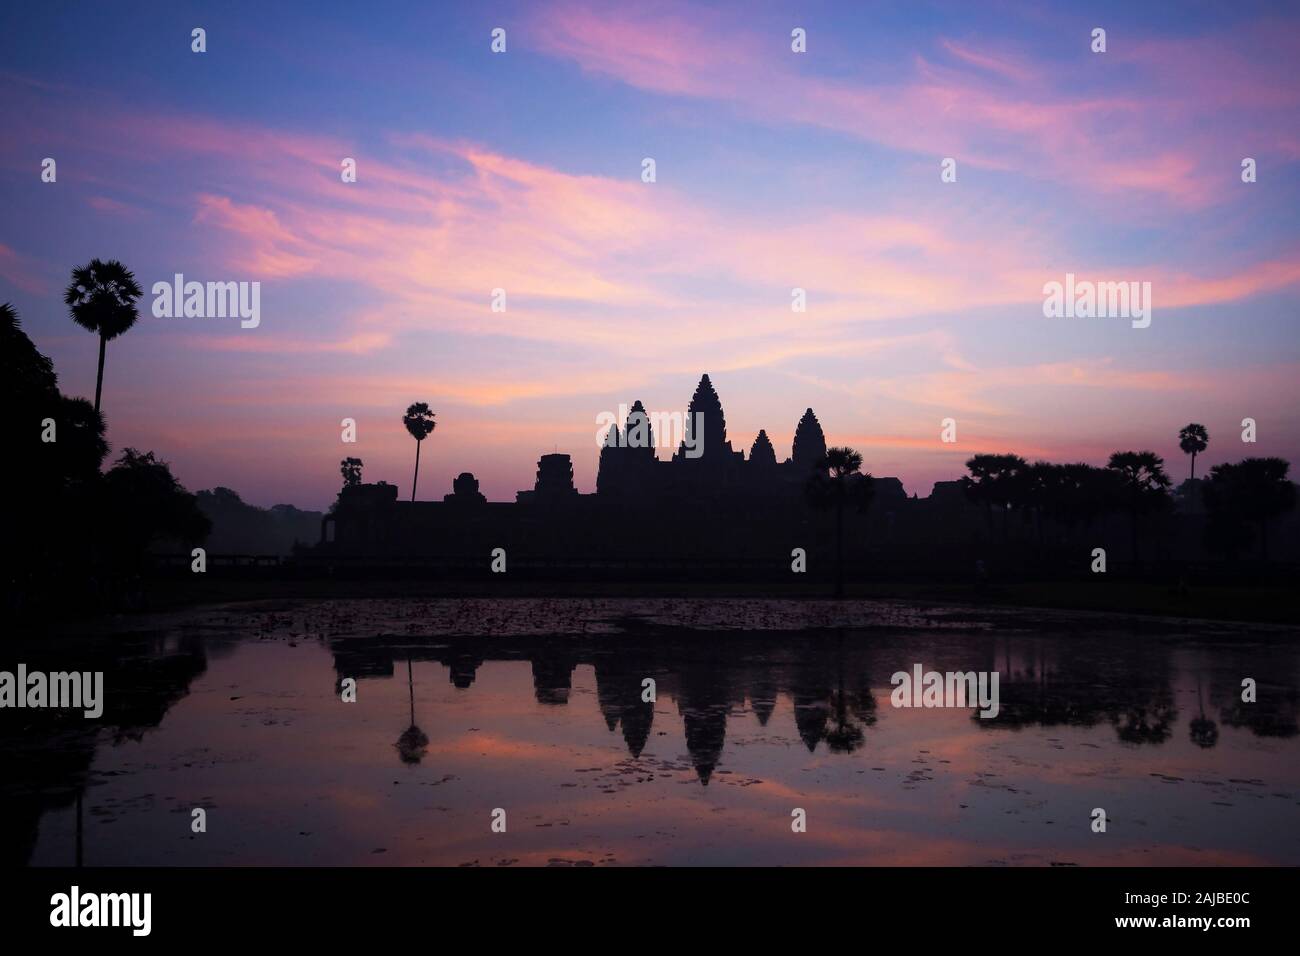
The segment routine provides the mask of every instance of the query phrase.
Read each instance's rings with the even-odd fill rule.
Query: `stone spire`
[[[622,476],[621,455],[624,450],[620,446],[621,442],[618,428],[616,424],[610,426],[599,455],[597,478],[597,493],[606,494],[619,490]]]
[[[726,445],[726,430],[725,419],[720,401],[707,373],[702,376],[688,407],[687,428],[695,428],[697,423],[697,414],[703,417],[700,426],[703,430],[702,438],[704,450],[719,449]]]
[[[641,456],[654,457],[654,439],[651,422],[641,401],[636,400],[630,410],[625,426],[626,445],[630,448],[636,449]]]
[[[775,466],[776,460],[773,446],[764,429],[760,430],[750,449],[749,460],[751,464],[760,467],[768,467]]]
[[[827,448],[823,431],[812,409],[808,408],[798,424],[793,441],[792,456],[794,464],[801,470],[814,468],[825,456]]]

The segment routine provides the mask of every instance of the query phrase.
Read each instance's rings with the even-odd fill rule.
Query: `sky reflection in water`
[[[1043,616],[975,621],[894,606],[735,602],[683,610],[683,601],[509,601],[302,603],[271,612],[203,611],[132,639],[113,665],[97,645],[77,653],[105,670],[109,705],[100,727],[45,718],[24,726],[17,775],[2,787],[18,855],[40,866],[75,862],[79,786],[86,865],[369,864],[1080,864],[1300,864],[1300,739],[1297,735],[1297,651],[1282,634],[1220,626],[1145,629]],[[890,674],[917,664],[940,670],[997,669],[1001,674],[1001,715],[990,722],[963,710],[897,710],[890,705]],[[1247,675],[1259,681],[1259,703],[1239,703],[1239,683]],[[190,809],[208,809],[207,834],[190,833]],[[358,703],[339,702],[339,681],[358,679]],[[1092,808],[1107,809],[1108,833],[1091,832]],[[508,833],[490,832],[491,811],[506,809]],[[794,807],[807,810],[808,832],[790,832]],[[657,682],[657,703],[640,701],[645,676]],[[855,626],[821,629],[832,618]]]

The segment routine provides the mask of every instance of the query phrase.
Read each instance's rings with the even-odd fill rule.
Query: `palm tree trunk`
[[[418,473],[421,442],[417,439],[417,454],[415,464],[415,469],[412,490],[411,501],[414,502],[416,497],[416,489],[418,482]]]
[[[102,386],[104,370],[106,343],[106,338],[101,333],[99,345],[98,368],[94,406],[96,414],[100,411]]]
[[[1194,451],[1191,455],[1191,480],[1194,480],[1195,474],[1195,466],[1196,454]]]
[[[843,566],[844,562],[843,551],[843,503],[842,498],[837,505],[837,523],[836,546],[837,557],[836,568],[836,587],[835,594],[836,598],[844,598],[844,579]]]

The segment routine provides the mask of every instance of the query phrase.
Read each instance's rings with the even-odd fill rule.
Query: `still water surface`
[[[428,864],[438,865],[833,864],[1083,865],[1300,864],[1300,652],[1285,630],[1031,612],[956,611],[867,602],[591,600],[311,602],[199,610],[64,650],[26,653],[28,667],[103,669],[107,702],[101,722],[12,711],[0,715],[10,773],[0,787],[0,841],[10,862],[95,865]],[[889,676],[917,665],[940,671],[997,670],[1002,712],[988,721],[969,709],[895,709]],[[1241,702],[1241,680],[1258,681],[1258,702]],[[190,832],[194,807],[207,810],[207,833]],[[1092,811],[1100,806],[1109,818],[1105,834],[1092,832]],[[345,677],[357,680],[357,703],[339,699]],[[791,832],[792,809],[806,810],[807,833]],[[506,810],[506,833],[490,830],[495,808]],[[642,702],[643,679],[654,678],[658,700]]]

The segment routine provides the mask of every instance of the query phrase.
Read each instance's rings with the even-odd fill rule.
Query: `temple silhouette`
[[[611,425],[600,453],[595,493],[582,495],[575,488],[571,455],[560,453],[541,455],[533,488],[519,491],[514,502],[487,502],[473,474],[461,473],[442,501],[399,501],[398,486],[385,483],[345,486],[333,510],[323,518],[319,553],[339,556],[483,558],[494,548],[505,548],[511,560],[534,559],[736,561],[738,556],[767,554],[788,564],[793,547],[816,548],[828,539],[831,517],[810,511],[803,495],[806,481],[826,455],[827,441],[814,411],[808,407],[794,429],[790,455],[780,462],[766,430],[761,430],[746,455],[728,440],[723,406],[708,374],[702,375],[684,417],[689,432],[669,458],[657,457],[652,421],[640,400],[634,402],[622,427]],[[873,508],[882,513],[907,499],[898,478],[875,478]]]
[[[653,419],[639,400],[630,405],[625,422],[610,425],[600,451],[595,493],[581,494],[575,488],[572,458],[563,452],[541,455],[532,488],[519,491],[514,502],[487,502],[474,475],[461,472],[441,501],[401,501],[398,485],[383,483],[346,485],[321,523],[320,543],[295,555],[300,566],[331,569],[412,566],[485,573],[496,548],[507,552],[507,570],[546,574],[559,581],[581,575],[688,576],[692,579],[790,580],[794,549],[802,549],[810,579],[825,576],[841,559],[850,576],[981,580],[986,573],[1088,575],[1093,548],[1104,548],[1114,569],[1162,567],[1178,574],[1231,576],[1247,566],[1215,561],[1213,526],[1203,500],[1204,480],[1186,480],[1168,496],[1168,507],[1135,517],[1127,499],[1096,499],[1078,513],[1039,504],[978,499],[964,479],[936,482],[928,496],[907,495],[898,477],[854,475],[844,481],[868,493],[844,509],[815,507],[808,486],[814,474],[825,474],[828,441],[812,408],[807,408],[794,426],[789,455],[781,459],[766,429],[760,431],[746,454],[729,440],[724,407],[707,373],[699,381],[684,417],[685,436],[669,456],[657,455]],[[1300,511],[1274,518],[1269,557],[1280,562],[1300,561]]]

